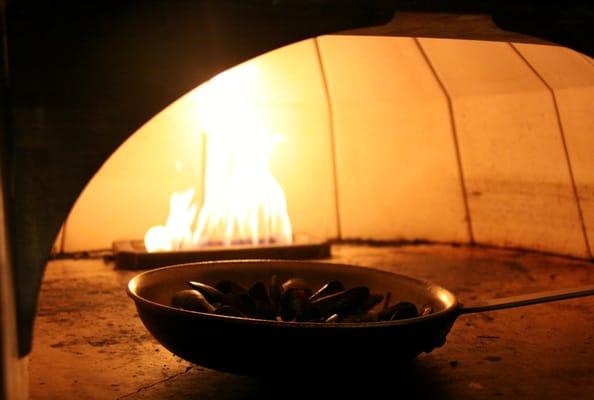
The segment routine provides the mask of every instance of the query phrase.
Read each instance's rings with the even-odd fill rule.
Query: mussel
[[[421,316],[425,316],[433,313],[434,312],[433,307],[429,304],[424,304],[421,308],[420,314]]]
[[[402,302],[389,306],[391,295],[390,291],[384,295],[370,292],[367,286],[359,286],[346,289],[342,282],[335,280],[327,282],[314,292],[308,282],[302,278],[293,277],[281,283],[279,277],[273,274],[268,285],[263,282],[256,282],[247,289],[241,284],[231,280],[223,280],[212,286],[206,283],[192,280],[187,282],[191,289],[183,290],[175,293],[172,298],[172,305],[181,309],[237,317],[245,317],[276,321],[302,321],[326,323],[349,322],[360,323],[397,320],[428,315],[434,312],[431,304],[424,304],[418,311],[415,305],[409,302]],[[381,311],[375,309],[383,300],[383,306],[378,307]]]
[[[207,301],[203,295],[199,291],[191,289],[177,291],[172,298],[172,304],[174,307],[181,308],[186,310],[211,313],[215,311],[215,307]]]
[[[366,303],[370,293],[368,287],[360,286],[348,290],[336,293],[319,298],[311,302],[317,312],[322,316],[329,316],[333,314],[338,314],[339,316],[343,316],[353,312]]]
[[[312,290],[308,282],[302,279],[298,278],[292,278],[282,283],[282,289],[283,293],[284,293],[290,290],[300,290],[308,299],[312,294]]]
[[[193,289],[198,291],[211,303],[221,303],[224,293],[216,288],[201,282],[195,281],[188,281],[188,285]]]
[[[241,285],[233,281],[229,280],[225,280],[218,282],[215,286],[216,290],[217,289],[224,294],[234,293],[245,293],[246,289]]]
[[[248,294],[255,300],[270,302],[270,298],[268,289],[265,284],[261,282],[257,282],[249,289]]]
[[[322,297],[332,294],[340,292],[345,290],[344,285],[339,281],[334,280],[327,283],[317,290],[314,294],[310,296],[310,300],[313,301]]]
[[[222,301],[223,305],[229,306],[249,317],[256,317],[256,301],[247,293],[228,293],[223,296]]]
[[[309,299],[309,295],[311,295],[311,290],[307,290],[304,288],[298,288],[294,287],[284,291],[281,296],[280,305],[281,305],[280,314],[283,321],[290,321],[294,320],[299,321],[307,321],[315,318],[317,314]]]
[[[379,320],[384,320],[384,321],[405,319],[418,317],[419,315],[418,311],[415,305],[409,302],[401,302],[391,306],[384,310],[379,313]]]
[[[360,307],[357,310],[358,313],[364,313],[374,308],[377,304],[381,303],[384,298],[385,297],[381,294],[375,294],[371,293],[368,297],[364,304]]]
[[[272,320],[276,317],[277,307],[273,304],[270,296],[269,291],[265,284],[261,282],[258,282],[249,289],[248,293],[255,303],[255,307],[254,316],[257,318]]]

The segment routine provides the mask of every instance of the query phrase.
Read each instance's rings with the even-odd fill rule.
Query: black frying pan
[[[502,309],[584,296],[594,295],[594,286],[491,300],[484,305],[469,307],[462,305],[452,293],[437,285],[397,274],[349,265],[315,262],[293,261],[250,260],[244,261],[205,262],[161,268],[139,274],[129,282],[127,292],[134,301],[144,325],[159,342],[173,353],[189,361],[206,367],[235,373],[263,375],[285,373],[289,370],[318,367],[337,369],[368,369],[382,364],[382,360],[410,360],[423,352],[428,352],[443,345],[455,319],[462,314]],[[268,281],[273,273],[283,280],[293,277],[304,278],[316,286],[338,278],[347,287],[366,285],[375,293],[392,292],[391,302],[408,301],[418,305],[431,303],[435,311],[432,315],[403,320],[363,323],[335,323],[285,322],[223,316],[183,310],[171,307],[171,296],[178,290],[187,289],[187,280],[196,280],[211,284],[227,279],[249,286],[257,281]]]

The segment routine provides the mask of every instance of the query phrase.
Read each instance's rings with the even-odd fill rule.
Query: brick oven
[[[193,260],[179,256],[184,250],[201,259],[249,257],[247,253],[218,256],[207,245],[277,249],[263,258],[296,258],[300,254],[415,276],[449,286],[465,303],[594,283],[594,188],[594,63],[592,59],[592,6],[582,2],[560,5],[522,1],[507,5],[490,1],[282,1],[270,1],[28,2],[3,4],[2,219],[2,376],[0,388],[7,399],[72,397],[93,398],[233,397],[255,392],[260,397],[274,397],[284,381],[271,384],[201,368],[174,357],[145,332],[123,290],[134,273],[117,267],[145,268]],[[466,317],[466,332],[452,331],[451,347],[434,351],[414,366],[355,384],[353,390],[372,395],[367,385],[395,381],[391,389],[427,397],[562,396],[588,398],[594,366],[591,346],[594,310],[591,298],[510,313]],[[295,245],[320,245],[323,250],[291,252]],[[316,386],[308,383],[295,393],[305,393]]]

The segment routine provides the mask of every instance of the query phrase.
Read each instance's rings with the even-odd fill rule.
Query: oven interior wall
[[[526,248],[588,258],[594,245],[594,161],[590,151],[594,146],[594,67],[589,57],[558,46],[461,40],[331,35],[296,43],[262,55],[227,72],[233,74],[249,65],[258,71],[257,78],[236,83],[236,94],[244,96],[268,132],[284,137],[272,153],[271,170],[285,191],[295,232],[323,238],[394,240],[424,240]],[[65,252],[109,248],[114,239],[141,239],[148,228],[166,220],[169,194],[195,186],[197,205],[202,204],[204,139],[199,113],[200,86],[151,119],[113,154],[85,189],[65,223],[59,250]]]

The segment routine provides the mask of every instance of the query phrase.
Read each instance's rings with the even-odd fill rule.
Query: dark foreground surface
[[[99,260],[51,261],[44,278],[35,327],[34,347],[30,363],[31,399],[79,398],[92,399],[268,399],[355,395],[371,398],[399,397],[432,398],[558,398],[591,399],[594,391],[594,297],[460,317],[452,329],[445,346],[404,365],[399,365],[378,353],[374,372],[362,375],[343,374],[337,375],[330,371],[313,374],[291,372],[274,379],[254,378],[221,373],[188,363],[174,356],[158,344],[144,328],[125,292],[125,286],[135,272],[114,270],[113,266]],[[442,246],[372,247],[343,245],[333,247],[333,261],[351,263],[395,272],[433,281],[453,291],[468,306],[486,299],[551,289],[567,288],[594,283],[594,265],[583,262],[515,251],[457,248]],[[292,357],[289,348],[276,357]],[[237,340],[242,341],[242,333],[237,331]]]

